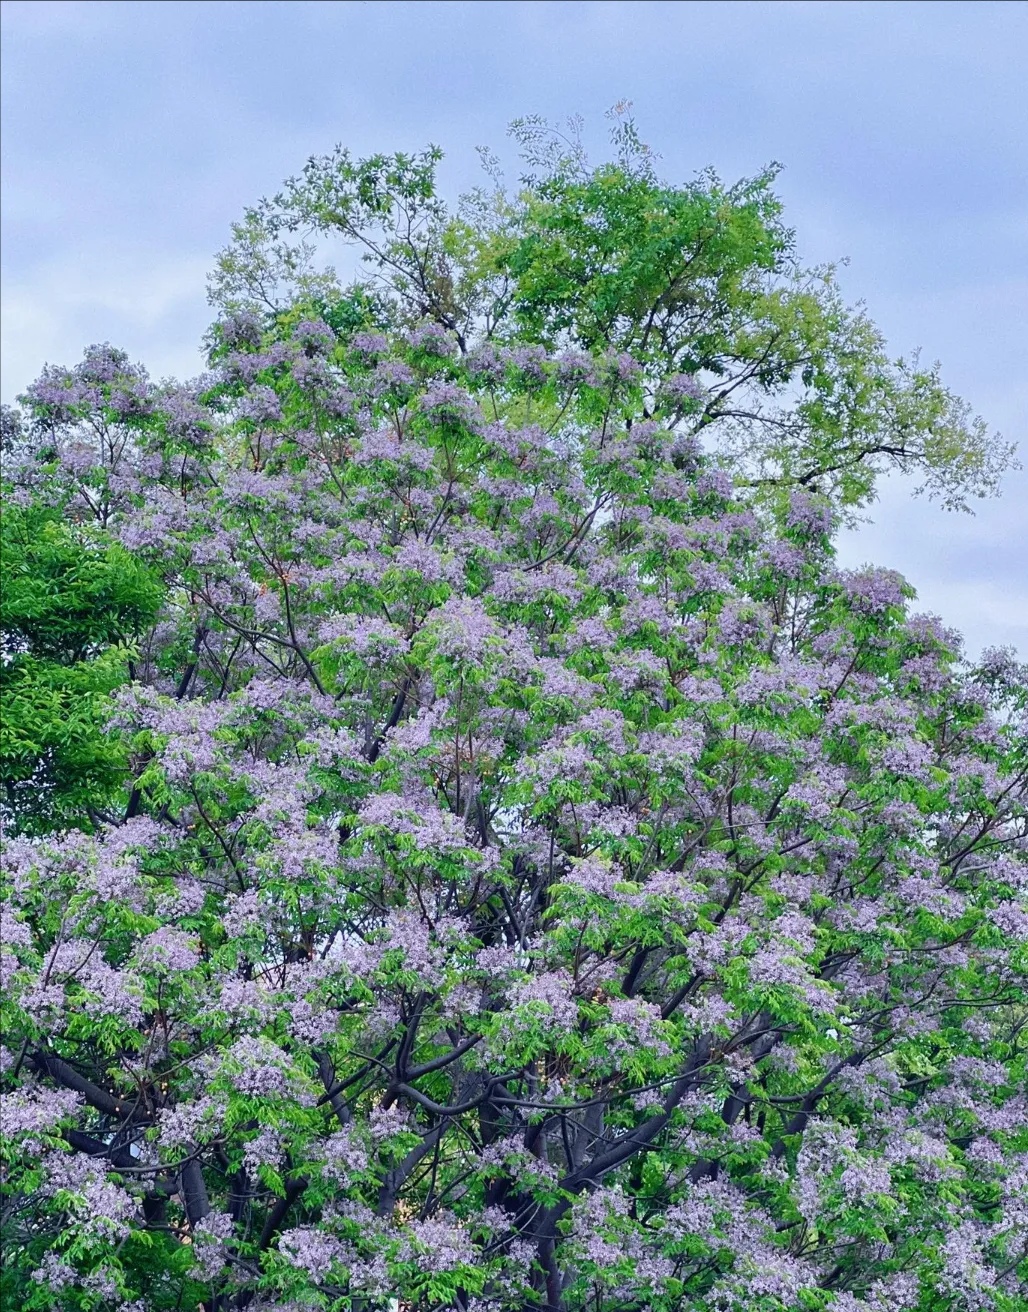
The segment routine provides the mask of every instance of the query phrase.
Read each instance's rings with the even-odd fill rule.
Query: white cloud
[[[198,346],[203,329],[213,316],[204,299],[205,275],[211,260],[193,255],[171,255],[155,260],[151,253],[108,250],[72,259],[55,258],[44,265],[5,279],[2,336],[3,369],[2,398],[8,402],[38,375],[44,363],[74,364],[89,343],[108,340],[147,366],[152,376],[194,376],[203,368]]]
[[[1011,471],[1000,499],[977,503],[974,516],[950,512],[929,501],[911,496],[912,480],[895,478],[884,481],[879,499],[872,508],[873,521],[842,533],[837,545],[839,565],[848,569],[871,562],[899,570],[918,592],[917,609],[938,614],[947,625],[964,633],[968,654],[975,656],[985,647],[1012,645],[1028,656],[1028,531],[1025,526],[1024,506],[1028,503],[1028,471]]]

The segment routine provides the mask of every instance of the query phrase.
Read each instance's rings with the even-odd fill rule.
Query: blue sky
[[[1028,5],[1021,0],[865,3],[647,2],[301,2],[8,0],[3,6],[3,267],[2,392],[9,400],[48,362],[72,363],[86,343],[111,339],[160,375],[199,372],[198,340],[209,319],[203,277],[241,209],[340,140],[358,153],[439,144],[447,151],[443,183],[454,193],[478,179],[475,145],[503,146],[506,122],[518,114],[585,115],[588,139],[602,144],[605,110],[621,97],[631,98],[642,135],[661,153],[666,176],[685,179],[709,163],[730,180],[778,159],[786,167],[778,185],[808,262],[850,258],[840,277],[851,299],[865,301],[898,355],[916,347],[943,363],[946,380],[1028,455],[1028,111]],[[873,561],[900,569],[918,589],[922,605],[964,630],[970,650],[1006,642],[1028,657],[1028,473],[1020,472],[971,519],[910,498],[898,481],[886,485],[869,524],[843,538],[844,562]]]

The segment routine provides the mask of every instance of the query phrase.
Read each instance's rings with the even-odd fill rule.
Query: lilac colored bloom
[[[490,344],[485,344],[469,356],[467,362],[468,371],[472,378],[493,384],[501,383],[505,374],[505,362],[503,356]]]
[[[313,1045],[319,1045],[335,1033],[338,1025],[338,1016],[333,1012],[317,1006],[305,999],[299,999],[290,1004],[288,1009],[290,1018],[289,1027],[291,1033],[298,1038]]]
[[[412,1222],[406,1236],[411,1255],[417,1260],[422,1271],[440,1274],[464,1267],[475,1267],[479,1261],[479,1255],[472,1244],[467,1227],[453,1217],[443,1214],[426,1220]]]
[[[498,635],[498,628],[479,601],[469,598],[453,598],[435,611],[430,618],[438,652],[450,658],[478,663],[483,660],[488,646]]]
[[[367,1171],[369,1159],[367,1149],[357,1141],[351,1130],[345,1129],[330,1136],[322,1145],[325,1158],[324,1172],[330,1178],[345,1185],[355,1176]]]
[[[733,487],[732,475],[727,470],[719,469],[711,469],[701,474],[696,480],[696,490],[699,495],[704,496],[712,495],[718,498],[727,499],[732,495]]]
[[[719,636],[724,643],[736,645],[748,642],[761,642],[766,636],[769,626],[769,617],[763,609],[748,602],[729,599],[724,605],[718,618]]]
[[[419,849],[445,852],[458,850],[469,845],[467,835],[461,819],[436,807],[427,796],[414,793],[401,794],[379,793],[368,798],[360,808],[359,819],[364,826],[388,828],[393,834],[409,836]]]
[[[134,959],[140,969],[148,969],[160,972],[178,972],[192,970],[200,960],[195,937],[167,926],[165,926],[144,937],[135,948]]]
[[[52,1250],[43,1255],[40,1265],[32,1273],[32,1279],[38,1284],[45,1286],[47,1290],[55,1293],[79,1282],[79,1273],[63,1256]]]
[[[177,1107],[162,1109],[157,1119],[159,1134],[158,1141],[161,1147],[172,1150],[188,1149],[197,1141],[203,1142],[216,1137],[220,1130],[221,1120],[225,1110],[223,1102],[211,1095],[202,1095]]]
[[[705,395],[705,391],[694,375],[683,373],[676,373],[665,379],[661,385],[661,391],[663,396],[673,403],[692,402],[701,402]]]
[[[595,362],[591,356],[582,351],[567,351],[555,360],[555,375],[559,382],[567,386],[595,386],[599,381]]]
[[[285,1145],[280,1133],[273,1128],[268,1127],[261,1130],[247,1141],[243,1149],[243,1159],[246,1170],[254,1178],[259,1178],[260,1168],[267,1167],[277,1171],[281,1169],[285,1156]]]
[[[393,390],[402,394],[415,384],[415,375],[412,369],[401,361],[387,359],[379,362],[373,370],[372,385],[377,394],[385,394]]]
[[[894,607],[901,607],[905,600],[905,581],[896,571],[882,569],[869,569],[861,571],[840,572],[839,579],[844,592],[857,612],[863,614],[877,616]]]
[[[73,1091],[65,1089],[51,1089],[37,1085],[26,1088],[24,1092],[0,1095],[0,1132],[7,1137],[24,1134],[55,1134],[61,1122],[70,1119],[82,1108],[81,1096]]]
[[[276,392],[271,387],[261,386],[250,389],[237,408],[237,412],[240,417],[251,421],[256,424],[272,423],[280,419],[282,414],[280,401]]]
[[[138,1212],[136,1200],[120,1185],[114,1182],[99,1163],[88,1157],[51,1153],[42,1159],[46,1178],[39,1192],[52,1196],[62,1190],[68,1197],[67,1211],[75,1220],[83,1237],[108,1242],[125,1239]]]
[[[85,1011],[93,1017],[113,1017],[135,1026],[143,1021],[144,984],[139,975],[134,971],[114,969],[100,958],[93,956],[79,976],[79,981],[89,993],[83,1003]]]
[[[192,390],[186,387],[172,387],[162,392],[155,403],[163,416],[168,433],[194,451],[202,451],[210,445],[213,437],[213,427],[211,412],[200,403]],[[258,389],[263,392],[271,389]]]
[[[39,379],[30,385],[21,399],[27,405],[44,413],[51,423],[58,424],[68,422],[76,417],[86,400],[85,388],[79,385],[68,371],[47,365]]]
[[[242,310],[228,315],[217,324],[223,344],[235,349],[256,348],[261,344],[262,326],[259,315],[249,310]]]
[[[233,351],[220,362],[221,368],[228,379],[249,384],[262,372],[275,369],[292,360],[295,351],[285,342],[273,342],[262,350],[243,349]]]
[[[160,1227],[160,1299],[194,1298],[188,1280],[261,1312],[308,1312],[327,1302],[460,1302],[467,1312],[513,1312],[555,1295],[573,1312],[639,1312],[650,1306],[884,1311],[933,1299],[984,1309],[1028,1219],[1020,1133],[1028,1112],[1013,1049],[1028,886],[1020,760],[1027,669],[1009,653],[989,653],[972,669],[937,620],[905,615],[906,587],[889,571],[834,572],[830,498],[756,494],[748,470],[707,452],[707,438],[742,439],[691,373],[662,379],[653,333],[643,362],[556,328],[551,351],[522,343],[509,317],[487,343],[477,309],[467,321],[468,354],[436,324],[395,339],[280,319],[227,321],[211,337],[216,376],[158,388],[111,347],[34,384],[3,460],[15,508],[42,504],[88,545],[119,541],[168,582],[155,625],[125,632],[125,651],[85,653],[127,681],[110,701],[123,781],[43,836],[4,844],[0,910],[6,1192],[27,1199],[51,1299],[142,1306],[152,1294],[145,1232]],[[428,181],[410,159],[358,167],[342,153],[304,174],[365,198]],[[746,372],[736,396],[759,415],[795,413],[795,399]],[[502,223],[545,219],[517,202]]]
[[[433,356],[445,357],[454,353],[455,343],[446,330],[436,323],[427,323],[411,331],[407,339],[412,348]]]
[[[396,626],[381,618],[347,615],[340,615],[322,623],[319,636],[325,641],[334,641],[343,646],[352,647],[356,654],[366,659],[384,660],[409,650],[409,642]]]
[[[609,364],[614,374],[620,382],[631,383],[637,382],[642,375],[643,369],[642,365],[627,352],[621,352],[610,358]]]
[[[320,320],[303,320],[292,329],[292,339],[311,355],[327,353],[335,343],[335,334],[328,324]]]
[[[293,381],[306,391],[312,400],[322,401],[333,396],[339,388],[339,378],[330,360],[322,355],[305,352],[292,365],[291,374]],[[344,388],[345,401],[341,409],[341,413],[348,413],[350,393]]]
[[[454,563],[446,560],[438,550],[427,544],[407,539],[396,551],[393,557],[393,563],[397,568],[415,573],[427,582],[435,582],[445,579],[452,582],[458,574],[458,566]]]
[[[545,366],[547,362],[547,356],[545,351],[542,347],[532,346],[522,346],[505,351],[505,358],[510,366],[527,381],[536,384],[544,382],[546,378]]]
[[[200,1220],[193,1228],[192,1237],[193,1256],[200,1272],[200,1279],[211,1280],[216,1278],[226,1263],[227,1257],[224,1247],[227,1241],[232,1238],[234,1226],[232,1216],[226,1213],[211,1212]]]
[[[410,1128],[409,1116],[405,1109],[395,1103],[388,1107],[377,1106],[371,1109],[368,1120],[368,1131],[373,1142],[379,1145]]]
[[[627,882],[624,873],[611,863],[603,861],[595,855],[573,862],[569,871],[565,878],[567,883],[587,893],[613,899],[618,897],[618,886]]]
[[[827,502],[800,491],[793,491],[790,496],[789,508],[786,520],[788,526],[810,536],[823,536],[830,533],[834,524],[833,512]]]
[[[803,550],[789,543],[781,541],[774,541],[767,544],[766,555],[768,566],[777,576],[793,579],[799,578],[808,564],[808,558]]]
[[[349,345],[352,351],[370,360],[387,353],[389,346],[388,340],[383,334],[371,332],[356,333],[350,340]]]
[[[515,1006],[555,1029],[568,1029],[574,1024],[578,1013],[578,1006],[572,995],[574,983],[565,971],[543,972],[511,988],[511,999]]]
[[[292,1082],[288,1059],[280,1048],[269,1040],[244,1036],[227,1049],[223,1066],[235,1088],[241,1093],[255,1097],[280,1098],[288,1093]]]
[[[328,1278],[333,1267],[343,1260],[346,1250],[340,1241],[320,1228],[308,1227],[297,1227],[282,1234],[278,1242],[278,1249],[286,1260],[291,1265],[304,1271],[316,1281],[322,1281]]]
[[[472,428],[477,427],[481,422],[481,415],[475,400],[460,388],[448,383],[439,383],[427,390],[420,399],[420,408],[434,419],[440,422],[462,423]]]

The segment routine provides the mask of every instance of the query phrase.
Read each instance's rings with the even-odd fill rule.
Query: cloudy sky
[[[1028,113],[1028,5],[1021,0],[921,3],[692,2],[497,0],[404,3],[261,2],[10,0],[2,5],[3,184],[2,391],[11,400],[46,362],[73,363],[86,343],[110,339],[159,376],[199,372],[197,344],[208,319],[203,277],[243,207],[339,141],[361,154],[438,144],[445,149],[444,183],[453,194],[478,179],[475,145],[503,146],[507,121],[520,114],[585,115],[588,140],[602,141],[605,110],[620,98],[632,99],[641,133],[662,155],[665,175],[682,180],[709,163],[730,180],[781,160],[780,191],[808,262],[849,258],[841,279],[850,298],[865,301],[898,355],[916,348],[943,363],[945,380],[1028,455]],[[918,589],[921,604],[965,631],[970,652],[1002,642],[1028,656],[1028,472],[1020,472],[971,519],[913,500],[898,482],[887,484],[870,523],[842,540],[845,563],[873,561],[900,569]]]

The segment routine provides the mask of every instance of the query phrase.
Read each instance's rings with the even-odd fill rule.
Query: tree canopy
[[[722,453],[738,480],[773,501],[795,485],[829,496],[846,513],[872,502],[878,475],[891,468],[916,475],[920,489],[954,509],[994,492],[1015,451],[942,384],[937,366],[923,366],[916,355],[891,360],[881,334],[862,309],[846,306],[831,267],[804,267],[773,189],[778,165],[729,187],[710,169],[683,186],[659,178],[653,155],[639,139],[625,104],[612,111],[616,159],[592,168],[580,144],[536,117],[512,125],[526,169],[515,192],[506,189],[496,156],[482,152],[491,184],[463,197],[452,213],[436,190],[439,150],[355,160],[345,148],[315,159],[277,195],[246,211],[209,282],[212,302],[226,310],[278,311],[299,302],[324,307],[351,303],[354,292],[377,303],[381,325],[434,323],[453,334],[462,351],[489,343],[630,354],[652,387],[677,372],[702,378],[707,388],[697,422],[707,449]],[[341,241],[359,249],[368,273],[345,291],[318,251]]]
[[[119,745],[105,730],[110,695],[128,676],[128,643],[155,620],[161,598],[161,585],[143,564],[94,525],[67,519],[61,498],[44,498],[3,478],[0,487],[5,502],[0,527],[0,699],[4,711],[0,725],[0,773],[4,789],[0,810],[6,831],[42,832],[60,826],[92,824],[97,808],[125,781],[126,763]],[[15,455],[23,438],[15,411],[6,415],[4,457]],[[47,458],[57,455],[38,445],[35,453],[44,460],[39,476],[46,478]],[[89,375],[89,357],[78,376]]]
[[[125,672],[107,733],[122,755],[121,789],[106,792],[79,821],[7,843],[3,854],[3,1292],[15,1307],[213,1312],[1019,1312],[1028,1278],[1028,672],[1009,651],[963,661],[958,636],[913,608],[913,590],[886,568],[841,571],[831,534],[870,495],[879,458],[908,460],[934,478],[926,450],[959,411],[932,375],[903,374],[861,316],[843,311],[826,273],[819,281],[792,272],[768,177],[732,190],[710,178],[675,190],[657,181],[649,157],[621,122],[624,159],[591,171],[529,121],[520,130],[536,176],[511,200],[499,191],[468,200],[455,218],[434,195],[434,157],[320,161],[239,227],[211,285],[223,312],[210,335],[210,371],[195,383],[156,385],[111,348],[91,348],[83,367],[48,370],[23,398],[26,438],[6,460],[14,503],[49,524],[75,525],[83,592],[66,588],[65,536],[35,533],[39,579],[55,553],[52,607],[36,604],[35,574],[11,603],[24,637],[74,663],[124,650]],[[332,227],[370,245],[375,279],[342,289],[289,236]],[[967,492],[962,455],[938,467]]]

